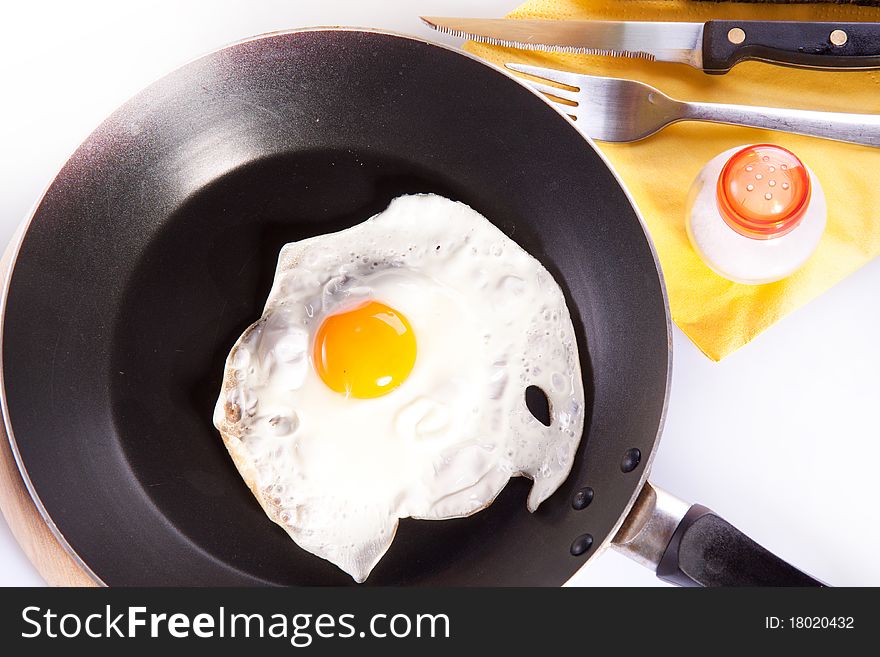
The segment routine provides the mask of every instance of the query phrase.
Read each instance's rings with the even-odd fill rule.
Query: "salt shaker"
[[[693,247],[706,264],[718,274],[734,282],[754,285],[774,282],[789,276],[803,265],[817,247],[825,228],[827,211],[824,193],[814,173],[791,151],[773,144],[758,144],[726,150],[708,162],[694,181],[688,197],[687,233]]]

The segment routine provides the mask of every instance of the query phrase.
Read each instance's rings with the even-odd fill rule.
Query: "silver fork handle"
[[[682,119],[712,122],[775,130],[869,146],[880,147],[880,115],[843,113],[724,104],[704,103],[683,103]]]

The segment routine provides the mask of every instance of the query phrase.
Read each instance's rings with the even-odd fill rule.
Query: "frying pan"
[[[300,549],[265,515],[237,473],[210,421],[226,355],[238,335],[259,316],[282,244],[355,225],[404,193],[431,192],[465,202],[487,217],[546,266],[563,288],[575,324],[588,403],[586,428],[572,472],[561,488],[532,515],[524,508],[529,481],[514,478],[490,508],[471,517],[440,522],[403,520],[394,543],[366,583],[380,585],[559,585],[611,543],[672,581],[685,584],[813,584],[817,582],[770,554],[704,507],[690,506],[646,483],[666,409],[671,363],[669,314],[657,259],[636,208],[604,158],[567,118],[509,75],[458,51],[409,37],[369,30],[338,28],[274,33],[238,43],[192,62],[149,87],[112,115],[81,145],[52,182],[27,223],[6,283],[2,319],[2,409],[11,446],[34,501],[64,546],[98,582],[110,585],[232,585],[353,584],[337,567]]]

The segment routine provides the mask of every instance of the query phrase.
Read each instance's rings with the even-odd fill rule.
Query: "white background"
[[[675,328],[673,384],[666,427],[651,479],[683,498],[709,505],[769,548],[819,578],[836,585],[880,585],[880,528],[875,480],[880,439],[880,385],[877,380],[880,369],[880,262],[875,261],[720,364],[711,363]],[[514,7],[517,0],[439,0],[199,1],[51,2],[5,3],[0,20],[0,77],[3,87],[0,108],[0,243],[5,244],[48,182],[81,140],[117,106],[153,80],[202,53],[252,34],[293,27],[336,24],[383,27],[457,44],[430,32],[416,19],[419,14],[500,16]],[[585,585],[662,585],[651,572],[608,550],[578,575],[574,582]],[[19,549],[4,522],[0,521],[0,585],[41,585],[42,580]]]

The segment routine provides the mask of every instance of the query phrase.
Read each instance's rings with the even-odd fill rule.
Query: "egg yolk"
[[[370,301],[351,309],[327,316],[320,325],[314,340],[313,357],[314,367],[321,378],[332,390],[360,399],[379,397],[388,393],[403,383],[413,368],[416,356],[416,342],[414,333],[406,317],[391,307],[376,301]]]

